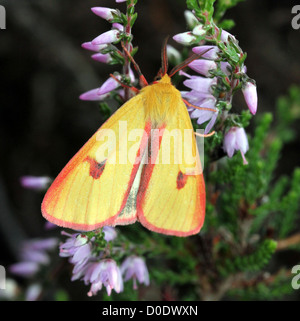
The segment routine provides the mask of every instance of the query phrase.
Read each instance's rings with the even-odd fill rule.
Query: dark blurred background
[[[19,178],[23,175],[45,175],[55,177],[68,161],[97,129],[103,121],[96,102],[84,102],[77,99],[81,93],[99,86],[116,68],[93,61],[90,57],[92,53],[81,48],[81,43],[89,41],[110,28],[110,24],[92,13],[89,8],[96,6],[117,7],[124,11],[125,3],[116,5],[114,0],[9,0],[0,2],[6,8],[7,24],[6,30],[0,30],[1,109],[0,146],[1,153],[0,180],[0,263],[5,266],[15,261],[19,241],[26,237],[36,237],[44,235],[44,222],[39,209],[44,194],[25,189],[20,186]],[[274,111],[275,103],[278,96],[286,94],[289,87],[293,84],[300,84],[300,30],[294,30],[291,25],[291,9],[297,1],[263,0],[247,0],[227,12],[226,18],[235,19],[236,27],[230,31],[237,37],[243,50],[249,54],[246,63],[249,76],[257,81],[259,100],[258,115],[265,111]],[[158,71],[160,64],[160,51],[164,38],[186,30],[186,23],[182,12],[186,9],[184,0],[140,0],[136,9],[139,16],[134,28],[134,45],[139,47],[136,59],[147,79],[152,80]],[[295,166],[299,166],[299,135],[298,139],[284,148],[278,173],[290,174]],[[241,97],[236,96],[235,104],[247,108]],[[169,44],[181,48],[170,38]]]

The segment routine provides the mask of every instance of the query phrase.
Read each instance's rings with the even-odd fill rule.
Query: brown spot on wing
[[[187,181],[188,177],[188,175],[183,174],[180,170],[177,177],[177,189],[182,189],[185,185]]]
[[[90,168],[89,175],[95,179],[99,179],[103,172],[105,167],[106,161],[106,160],[100,163],[96,162],[96,160],[88,156],[85,160],[86,161],[90,164]]]

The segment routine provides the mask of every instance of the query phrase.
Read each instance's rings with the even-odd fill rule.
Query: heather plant
[[[69,274],[70,281],[85,283],[87,295],[102,300],[136,300],[153,299],[150,293],[155,293],[155,299],[168,300],[220,300],[224,299],[249,300],[281,299],[293,293],[291,267],[283,266],[275,260],[277,252],[286,250],[299,251],[300,236],[299,230],[300,170],[296,168],[290,177],[276,175],[276,168],[281,158],[283,145],[293,140],[296,134],[293,123],[300,115],[300,89],[296,86],[292,87],[287,95],[279,98],[273,113],[260,113],[255,80],[250,78],[251,70],[247,70],[246,63],[247,54],[243,51],[236,37],[228,32],[234,25],[234,21],[225,19],[227,10],[238,4],[242,0],[186,0],[187,8],[185,14],[187,29],[169,39],[167,50],[170,65],[176,66],[192,54],[199,55],[174,77],[174,84],[180,88],[195,129],[203,129],[206,136],[204,146],[204,172],[207,199],[205,223],[200,233],[189,237],[168,236],[147,230],[139,224],[112,227],[106,226],[92,232],[62,231],[60,235],[50,239],[29,241],[22,248],[20,262],[10,266],[10,273],[28,278],[28,289],[20,294],[25,299],[42,299],[49,295],[47,282],[44,277],[51,269],[57,271],[55,265],[59,265],[57,254],[53,249],[60,240],[59,251],[60,260],[72,267]],[[135,21],[138,17],[138,0],[127,0],[116,8],[92,7],[92,12],[106,21],[111,28],[92,40],[82,44],[82,48],[94,52],[92,59],[111,66],[111,74],[104,83],[80,96],[80,100],[93,101],[106,119],[112,114],[109,103],[112,99],[120,106],[135,94],[134,89],[141,79],[133,67],[128,52],[133,58],[138,49],[133,37]],[[49,187],[50,178],[46,177],[22,177],[23,187],[40,190]],[[235,102],[234,97],[239,91],[243,94],[248,109],[238,114],[233,109]],[[61,286],[52,293],[55,299],[67,299],[71,296],[64,281],[65,289]],[[52,250],[52,263],[46,250]],[[206,107],[205,111],[194,106]],[[56,233],[59,228],[51,226]]]

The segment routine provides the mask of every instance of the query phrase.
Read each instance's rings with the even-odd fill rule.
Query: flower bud
[[[39,297],[42,293],[42,288],[40,284],[36,283],[32,284],[27,288],[25,295],[25,300],[28,301],[37,301]]]
[[[183,32],[185,33],[180,33],[174,36],[173,37],[174,40],[179,43],[184,45],[188,45],[192,43],[197,38],[190,32]]]
[[[117,14],[117,11],[114,9],[112,9],[104,7],[95,7],[91,8],[92,12],[97,15],[106,20],[110,22],[113,18],[113,13],[116,14]]]
[[[144,283],[147,287],[150,283],[149,278],[149,273],[146,265],[144,260],[140,257],[139,257],[132,255],[125,259],[121,266],[121,272],[124,276],[124,281],[128,281],[129,279],[133,279],[133,285],[134,289],[137,289],[137,285],[136,282],[137,280],[140,284]]]
[[[203,25],[200,24],[198,25],[194,28],[192,32],[194,34],[192,35],[201,36],[205,34],[205,30],[203,29]]]
[[[20,262],[18,263],[12,264],[9,268],[10,273],[20,276],[27,277],[31,277],[38,272],[39,268],[39,264],[35,262]]]
[[[85,270],[84,281],[86,285],[91,284],[90,292],[88,292],[88,296],[96,295],[99,290],[104,286],[106,287],[107,293],[110,297],[111,291],[114,289],[119,294],[123,289],[123,281],[121,273],[119,268],[114,260],[110,259],[105,259],[98,262],[92,262],[88,263],[87,267]]]
[[[122,24],[118,23],[114,23],[113,22],[112,27],[122,32],[123,30],[124,32],[124,26]]]
[[[120,38],[120,31],[116,29],[113,29],[101,34],[92,41],[92,44],[95,45],[104,44],[113,43],[119,40]]]
[[[86,101],[99,101],[103,100],[108,97],[108,94],[99,95],[98,92],[99,92],[99,88],[95,88],[80,95],[79,99]]]
[[[192,51],[197,54],[201,55],[201,58],[205,58],[213,60],[217,59],[218,57],[219,48],[216,46],[210,46],[205,45],[201,46],[198,46],[193,48]]]
[[[221,70],[228,76],[230,76],[232,72],[232,68],[228,62],[225,62],[221,61]]]
[[[111,54],[106,54],[96,53],[91,56],[93,60],[94,59],[96,61],[104,63],[109,63],[112,59],[110,55]]]
[[[99,95],[103,95],[112,91],[116,89],[119,85],[119,84],[114,78],[110,77],[104,82],[100,88],[97,93]],[[115,77],[120,80],[122,78],[119,75]]]
[[[169,61],[176,65],[180,63],[182,59],[180,52],[172,46],[171,45],[167,45],[167,54]]]
[[[44,190],[48,188],[52,180],[49,177],[45,176],[22,176],[20,179],[21,185],[25,188],[37,190]]]
[[[185,10],[184,13],[184,17],[185,15],[186,22],[189,28],[192,29],[198,24],[198,21],[194,14],[189,10]]]
[[[104,235],[105,233],[104,239],[108,242],[112,241],[113,240],[117,237],[117,233],[114,227],[108,226],[104,226],[103,229]]]
[[[242,90],[244,97],[245,100],[250,111],[254,116],[255,113],[256,115],[258,98],[257,93],[257,89],[255,85],[251,82],[247,82],[245,87]]]
[[[188,79],[183,82],[186,87],[190,88],[199,92],[206,93],[210,93],[211,91],[211,86],[216,85],[217,81],[216,78],[206,78],[198,76],[192,76],[192,78],[190,79]]]
[[[217,66],[215,62],[210,60],[197,59],[197,60],[192,61],[188,66],[193,70],[204,76],[208,77],[212,74],[210,74],[210,70],[213,70],[217,68]]]
[[[249,147],[247,136],[245,131],[244,128],[236,127],[231,127],[227,133],[225,134],[223,146],[224,151],[227,153],[228,157],[232,157],[234,153],[234,151],[240,151],[242,156],[244,165],[248,164],[248,163],[244,155],[247,151],[248,151]]]
[[[82,44],[81,47],[87,50],[93,51],[97,52],[107,47],[107,45],[106,44],[98,45],[93,45],[92,42],[86,42]]]
[[[132,68],[129,67],[129,77],[132,84],[135,82],[136,78],[134,73],[132,69]]]
[[[233,38],[234,39],[236,39],[232,34],[224,30],[222,30],[221,37],[221,41],[226,42],[228,41],[228,38],[229,36]]]

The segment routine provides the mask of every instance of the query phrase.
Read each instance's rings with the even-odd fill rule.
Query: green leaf
[[[248,255],[240,256],[233,258],[229,258],[222,262],[218,263],[220,274],[224,277],[234,273],[241,272],[252,272],[259,271],[264,268],[264,266],[268,264],[272,256],[276,249],[277,245],[276,241],[269,239],[264,240],[252,254]]]
[[[244,1],[245,0],[218,0],[216,4],[216,10],[214,18],[216,22],[219,22],[221,19],[225,14],[227,10],[235,6],[240,2]]]
[[[121,18],[121,22],[123,25],[127,25],[127,16],[125,14],[121,13],[121,17],[119,18]]]
[[[60,289],[56,291],[54,297],[55,301],[69,301],[69,297],[68,293],[64,290],[62,289]]]
[[[99,107],[102,117],[103,115],[104,120],[108,119],[111,115],[111,110],[109,106],[106,102],[100,102]]]
[[[187,7],[187,8],[191,10],[200,8],[198,7],[198,3],[197,0],[188,0],[186,1]]]
[[[223,20],[221,23],[220,22],[218,26],[223,29],[228,30],[232,29],[235,25],[235,22],[231,19],[227,19]]]
[[[133,48],[131,52],[131,56],[133,57],[137,52],[138,51],[138,47],[137,46]]]
[[[132,28],[138,16],[138,14],[136,13],[131,17],[130,24],[131,28]]]

